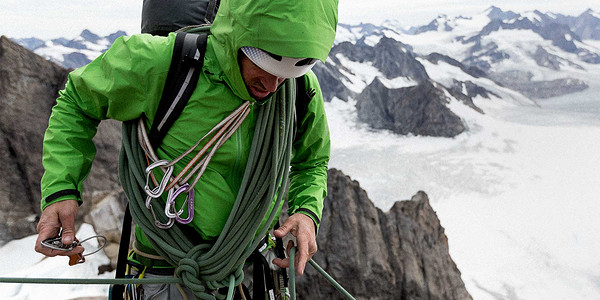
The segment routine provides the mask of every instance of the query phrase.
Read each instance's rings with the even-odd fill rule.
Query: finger
[[[58,234],[60,229],[60,225],[58,221],[58,217],[56,214],[52,214],[51,216],[47,214],[43,214],[39,222],[37,227],[38,235],[35,246],[35,251],[48,256],[56,256],[57,254],[51,251],[52,249],[42,246],[42,241],[51,238],[56,237]]]
[[[297,247],[298,251],[296,258],[295,264],[299,275],[303,275],[303,274],[305,267],[306,262],[310,259],[309,255],[308,238],[305,234],[299,234],[298,239],[297,237],[298,249]]]
[[[62,226],[62,240],[63,244],[68,245],[75,241],[75,217],[70,215],[71,214],[59,214],[60,221]]]
[[[277,229],[274,231],[274,235],[278,238],[282,238],[286,235],[292,230],[293,226],[290,221],[290,219],[289,218],[286,222]]]
[[[284,259],[276,258],[274,259],[273,259],[272,263],[276,265],[281,268],[288,268],[289,266],[289,258]]]
[[[294,246],[294,242],[291,240],[289,241],[288,242],[288,243],[286,247],[286,252],[288,255],[289,256],[290,251],[293,247]]]

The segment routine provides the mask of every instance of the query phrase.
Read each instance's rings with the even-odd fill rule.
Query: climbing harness
[[[55,237],[44,240],[41,242],[41,246],[55,250],[64,251],[69,251],[91,239],[96,238],[102,240],[102,244],[92,251],[74,255],[68,256],[70,257],[69,264],[71,266],[76,264],[85,262],[85,256],[88,256],[94,254],[103,249],[106,244],[107,240],[105,236],[100,235],[96,235],[88,237],[80,241],[76,239],[70,244],[63,244],[62,239],[62,229],[56,237]]]

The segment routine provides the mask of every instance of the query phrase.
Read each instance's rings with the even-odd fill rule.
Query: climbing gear
[[[241,47],[242,52],[255,64],[263,70],[275,76],[282,78],[297,78],[307,73],[316,63],[318,59],[308,58],[295,58],[276,55],[255,47]]]
[[[91,236],[80,241],[76,239],[70,244],[63,244],[62,239],[62,228],[57,236],[42,241],[41,244],[44,247],[49,248],[54,250],[65,251],[70,251],[89,240],[95,238],[103,240],[102,244],[97,248],[90,252],[82,253],[69,256],[69,265],[72,266],[76,264],[85,262],[85,257],[93,254],[103,249],[107,241],[106,237],[101,235],[97,235]]]
[[[123,145],[120,158],[119,177],[129,201],[132,217],[141,228],[158,254],[171,264],[177,266],[176,275],[184,280],[184,284],[198,295],[211,297],[209,291],[223,287],[239,285],[243,277],[242,268],[243,264],[266,233],[274,219],[283,198],[288,176],[291,153],[295,84],[293,80],[287,82],[267,103],[256,108],[257,120],[253,141],[241,186],[237,198],[222,232],[214,243],[192,244],[177,223],[167,230],[157,228],[154,224],[154,216],[146,207],[145,176],[144,171],[146,167],[145,154],[139,144],[137,130],[137,121],[125,122],[123,128]],[[161,223],[165,223],[167,218],[162,214],[154,213]],[[161,200],[153,198],[150,202],[151,206],[160,205]]]

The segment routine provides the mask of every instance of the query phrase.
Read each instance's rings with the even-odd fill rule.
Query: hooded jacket
[[[43,162],[45,170],[41,183],[42,197],[41,204],[43,209],[53,202],[69,199],[81,200],[82,182],[89,173],[96,150],[92,140],[100,121],[106,119],[124,121],[145,117],[149,129],[157,109],[170,65],[175,36],[158,37],[142,34],[117,39],[111,48],[88,65],[70,73],[64,90],[60,91],[57,103],[53,109],[44,139]],[[245,87],[239,68],[239,48],[246,46],[257,47],[281,56],[318,58],[324,62],[333,43],[337,21],[337,1],[308,0],[304,1],[261,0],[257,1],[223,0],[209,35],[203,69],[196,88],[181,115],[173,125],[156,151],[160,158],[169,160],[179,156],[245,100],[253,101]],[[289,195],[289,213],[305,213],[319,225],[326,190],[326,174],[329,155],[329,135],[321,91],[314,73],[310,72],[305,75],[307,89],[316,89],[316,95],[308,104],[306,115],[298,123],[296,138],[293,143]],[[242,125],[216,153],[195,188],[195,217],[191,224],[205,240],[218,236],[230,212],[240,186],[251,144],[256,122],[254,108]],[[179,172],[196,151],[175,165],[175,172]]]

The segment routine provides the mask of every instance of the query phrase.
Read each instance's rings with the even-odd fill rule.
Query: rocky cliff
[[[40,189],[39,184],[43,171],[41,160],[43,135],[53,106],[59,90],[63,88],[68,71],[25,49],[2,35],[0,39],[0,157],[5,163],[3,180],[0,181],[0,221],[0,245],[12,239],[24,237],[35,233],[35,220],[39,211]],[[85,197],[91,197],[91,191],[113,190],[118,188],[115,157],[117,157],[120,138],[120,126],[115,122],[107,122],[101,126],[95,141],[98,148],[97,159],[84,187]]]
[[[356,106],[359,120],[376,129],[387,129],[399,134],[407,134],[450,137],[456,136],[465,130],[462,120],[445,105],[448,99],[439,85],[429,81],[424,81],[415,86],[395,89],[389,89],[376,77],[371,84],[358,96]]]
[[[352,180],[340,171],[333,169],[328,171],[328,194],[325,204],[318,240],[319,250],[313,259],[338,281],[357,299],[428,299],[435,300],[472,299],[465,287],[459,271],[449,255],[447,238],[436,214],[431,207],[427,195],[423,192],[419,192],[410,200],[396,202],[389,212],[384,212],[374,206],[357,182]],[[298,278],[298,295],[300,299],[345,299],[332,287],[311,267],[307,267],[306,276]]]

